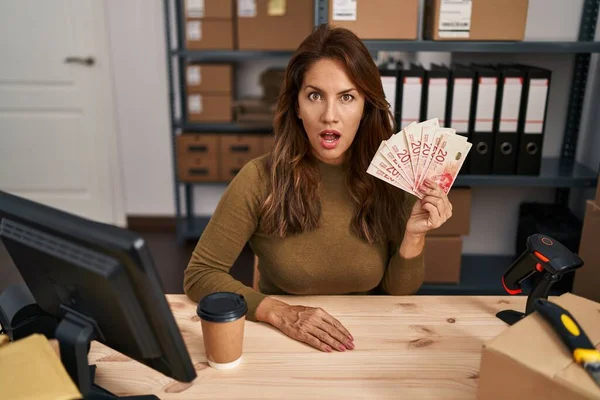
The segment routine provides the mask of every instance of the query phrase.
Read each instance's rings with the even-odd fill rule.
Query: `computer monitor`
[[[82,394],[87,397],[93,393],[102,393],[102,389],[93,384],[94,367],[89,367],[87,357],[91,340],[96,340],[178,381],[191,382],[197,375],[175,320],[167,302],[149,250],[143,238],[137,234],[122,228],[92,221],[10,194],[0,191],[0,238],[40,308],[56,318],[58,323],[55,334],[60,344],[61,360]]]

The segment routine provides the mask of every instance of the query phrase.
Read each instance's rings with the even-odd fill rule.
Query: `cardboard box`
[[[245,9],[238,7],[237,16],[238,47],[242,50],[296,50],[300,44],[312,31],[314,24],[314,0],[285,0],[276,2],[269,0],[254,0],[256,1],[245,2],[251,6]],[[274,7],[275,4],[284,6],[282,7]]]
[[[240,99],[235,102],[235,108],[236,120],[239,124],[248,126],[249,125],[253,125],[264,126],[273,124],[273,119],[275,115],[275,111],[276,105],[267,103],[260,99],[254,99],[248,98],[246,99]]]
[[[336,7],[336,0],[329,0],[329,13],[328,20],[330,25],[349,29],[362,39],[402,39],[413,40],[417,39],[418,33],[419,9],[419,0],[360,0],[354,3],[357,7]],[[353,2],[344,2],[348,4]]]
[[[178,173],[179,179],[185,182],[194,182],[219,181],[219,136],[210,134],[192,134],[186,133],[177,136],[176,140]]]
[[[445,0],[426,0],[425,27],[423,34],[426,39],[441,40],[515,41],[520,41],[524,39],[528,8],[528,0],[492,0],[465,2],[458,5],[454,1],[447,4]]]
[[[468,235],[470,231],[471,198],[471,188],[452,188],[448,194],[448,198],[451,203],[453,208],[452,213],[452,217],[448,220],[440,227],[429,232],[428,236],[466,235]]]
[[[584,219],[580,244],[578,254],[585,264],[575,272],[573,283],[573,293],[587,298],[596,301],[600,302],[600,204],[588,199],[586,206],[586,211]]]
[[[233,24],[232,20],[216,19],[188,19],[186,22],[185,32],[186,36],[186,48],[193,50],[230,50],[234,49],[233,32]]]
[[[226,64],[188,64],[186,67],[186,84],[188,92],[205,93],[217,93],[221,94],[232,93],[233,71],[232,65]]]
[[[232,103],[233,105],[231,94],[216,94],[194,93],[189,93],[187,97],[188,121],[193,122],[232,122]]]
[[[431,237],[428,235],[425,240],[424,256],[425,270],[425,283],[458,283],[460,280],[460,276],[462,253],[462,236],[447,236]]]
[[[563,343],[555,332],[538,313],[534,312],[514,325],[510,326],[499,335],[484,344],[479,376],[477,399],[532,399],[557,400],[600,399],[600,389],[582,367],[573,361],[572,354]],[[569,311],[578,322],[596,347],[600,346],[600,304],[569,293],[549,299]]]
[[[220,163],[220,180],[225,181],[230,181],[248,161],[263,155],[263,140],[261,136],[255,134],[253,135],[222,135],[220,138],[220,149],[219,153]]]
[[[185,0],[185,7],[184,11],[186,19],[191,18],[218,18],[231,20],[233,17],[233,0]]]

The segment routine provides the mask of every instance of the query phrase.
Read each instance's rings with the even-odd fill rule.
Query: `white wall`
[[[121,145],[127,201],[127,214],[132,215],[174,215],[172,159],[169,133],[168,94],[162,1],[127,0],[106,0],[107,4]],[[471,233],[464,241],[464,253],[513,254],[518,207],[521,201],[553,201],[554,189],[514,188],[474,188]],[[568,99],[573,56],[566,54],[549,55],[537,54],[532,55],[420,53],[414,57],[421,62],[447,62],[453,60],[494,62],[509,59],[550,68],[554,71],[549,108],[549,121],[543,156],[559,156]],[[583,0],[530,0],[525,40],[576,40]],[[600,92],[600,78],[592,78],[600,72],[598,63],[594,60],[590,73],[590,80],[578,151],[578,160],[595,169],[600,162],[600,141],[598,131],[597,99]],[[261,71],[271,65],[285,65],[286,59],[280,59],[241,64],[238,70],[238,96],[259,95],[258,77]],[[224,184],[198,186],[195,190],[195,209],[197,215],[210,215],[225,188]],[[574,190],[573,203],[574,209],[580,209],[584,199],[593,196],[592,191]]]
[[[117,115],[126,199],[126,211],[128,215],[174,215],[173,173],[169,124],[168,81],[167,81],[163,11],[162,0],[131,0],[106,0],[110,45],[112,58]]]

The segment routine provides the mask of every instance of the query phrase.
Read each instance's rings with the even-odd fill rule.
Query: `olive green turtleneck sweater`
[[[184,289],[189,298],[197,302],[204,296],[216,291],[229,291],[243,294],[248,304],[248,320],[255,320],[255,311],[260,302],[268,295],[281,294],[318,295],[368,294],[377,289],[392,295],[412,294],[417,291],[422,283],[424,274],[423,254],[407,260],[398,254],[399,243],[382,243],[370,244],[358,238],[352,231],[351,224],[354,213],[354,205],[345,184],[345,171],[343,166],[332,166],[319,162],[322,179],[321,192],[322,213],[320,227],[316,230],[284,238],[268,236],[259,227],[261,205],[266,197],[269,186],[265,155],[249,162],[234,178],[223,195],[215,212],[196,246],[184,275]],[[260,282],[260,293],[234,279],[228,272],[248,240],[259,260]],[[414,196],[407,196],[407,201],[414,202]]]

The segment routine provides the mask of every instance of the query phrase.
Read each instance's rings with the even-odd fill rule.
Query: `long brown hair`
[[[386,140],[394,133],[393,118],[385,97],[378,69],[362,41],[352,32],[343,28],[332,28],[325,24],[317,27],[300,45],[288,64],[282,88],[279,97],[274,120],[275,142],[267,163],[267,170],[270,175],[270,191],[262,207],[262,227],[265,232],[280,237],[312,230],[318,227],[321,215],[321,204],[319,198],[320,176],[318,165],[311,151],[311,146],[297,113],[299,92],[306,72],[313,63],[324,58],[335,60],[344,65],[349,77],[365,97],[363,116],[353,142],[348,151],[346,184],[357,209],[352,221],[352,228],[357,236],[371,243],[389,240],[397,241],[403,236],[402,229],[407,216],[406,198],[403,191],[369,175],[366,171],[382,140]]]

